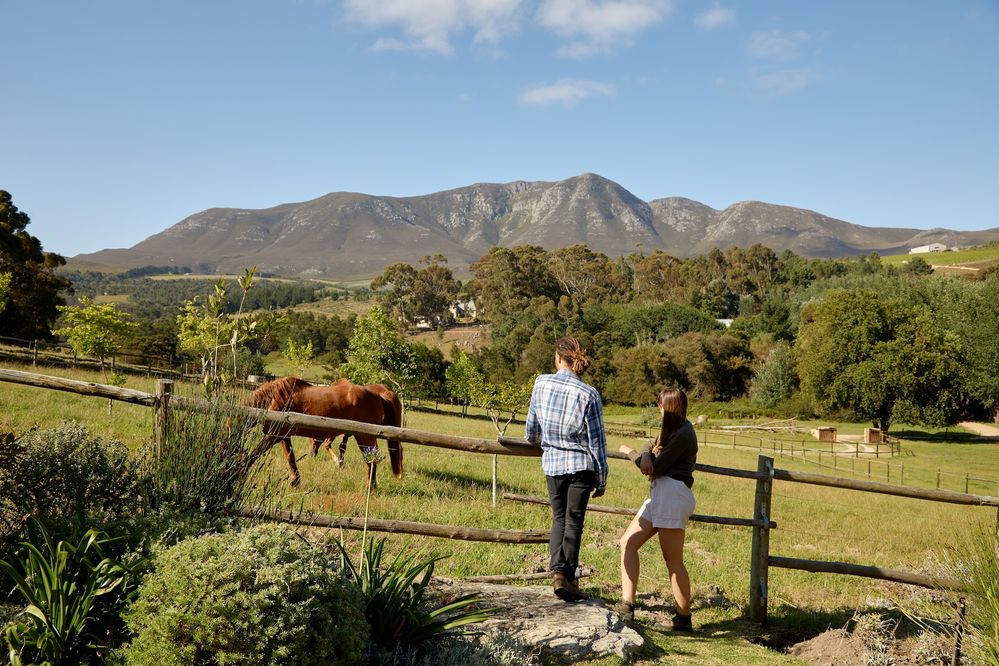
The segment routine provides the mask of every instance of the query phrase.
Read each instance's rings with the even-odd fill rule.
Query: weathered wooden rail
[[[962,581],[851,563],[801,559],[771,555],[769,551],[769,531],[777,527],[771,516],[770,505],[774,481],[798,483],[971,506],[999,507],[999,498],[937,489],[926,489],[774,468],[772,458],[760,455],[756,471],[697,464],[698,472],[755,480],[756,484],[753,519],[697,515],[693,520],[753,529],[750,569],[750,619],[764,624],[767,618],[768,578],[770,567],[867,577],[936,589],[961,590],[966,585]],[[475,453],[539,457],[542,449],[519,438],[501,437],[494,440],[465,437],[286,412],[275,412],[245,407],[232,407],[262,420],[286,424],[290,430],[299,425],[337,433],[362,434],[414,444]],[[94,383],[4,369],[0,369],[0,381],[9,382],[117,400],[150,407],[155,410],[154,435],[159,442],[165,436],[170,410],[216,410],[209,402],[172,395],[172,380],[159,380],[154,394]],[[399,521],[385,521],[368,518],[367,528],[372,530],[504,543],[546,543],[548,531],[484,529]],[[363,529],[364,520],[282,511],[247,511],[248,515],[310,525],[351,529]],[[589,510],[633,516],[634,510],[594,505]],[[548,504],[545,498],[509,495],[507,499]],[[610,458],[628,459],[624,453],[608,452]]]

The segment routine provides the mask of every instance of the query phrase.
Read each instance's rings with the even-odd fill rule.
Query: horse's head
[[[244,406],[266,409],[281,409],[287,406],[297,391],[312,384],[293,376],[287,376],[263,384],[249,395],[243,402]]]

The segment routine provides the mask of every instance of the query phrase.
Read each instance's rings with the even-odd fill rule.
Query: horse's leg
[[[320,446],[320,440],[316,438],[311,438],[310,440],[309,451],[310,455],[314,458],[317,454]]]
[[[295,456],[290,437],[285,437],[279,438],[290,470],[290,483],[292,487],[297,487],[300,483],[300,474],[296,464]]]
[[[350,435],[344,434],[340,442],[338,449],[339,453],[339,457],[334,456],[340,466],[343,466],[345,459],[345,455]],[[329,448],[331,455],[333,455],[331,441],[326,444],[331,448]]]

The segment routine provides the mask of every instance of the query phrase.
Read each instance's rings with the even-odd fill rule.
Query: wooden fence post
[[[173,385],[173,381],[168,379],[158,379],[156,385],[156,404],[154,412],[154,431],[155,453],[157,460],[160,458],[162,447],[166,440],[168,430],[169,416],[169,404],[172,393]]]
[[[753,528],[750,580],[749,611],[749,620],[766,626],[767,616],[769,554],[769,536],[770,510],[774,469],[772,458],[760,455],[758,459],[758,472],[768,477],[764,479],[757,479],[754,506],[754,520],[759,525]]]

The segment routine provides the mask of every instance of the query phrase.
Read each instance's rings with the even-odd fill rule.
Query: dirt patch
[[[874,612],[856,616],[845,628],[828,630],[812,638],[793,645],[786,652],[815,666],[874,666],[887,665],[898,666],[939,665],[949,664],[953,641],[945,632],[931,631],[917,631],[910,633],[900,629],[900,622]]]
[[[835,629],[823,633],[809,640],[797,644],[789,650],[789,654],[816,666],[866,666],[868,662],[868,651],[862,640],[844,629]]]

